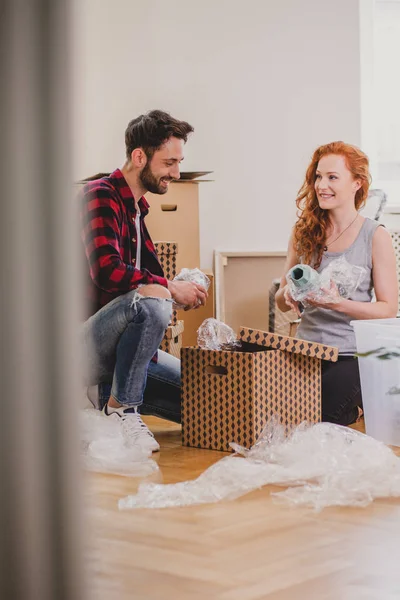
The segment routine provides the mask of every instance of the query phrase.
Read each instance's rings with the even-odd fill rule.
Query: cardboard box
[[[177,273],[176,258],[178,251],[178,245],[176,242],[158,241],[159,242],[154,242],[154,244],[159,260],[164,272],[165,277],[169,280],[171,280],[175,277]],[[170,325],[177,325],[178,318],[177,311],[173,310]]]
[[[337,348],[242,327],[240,335],[243,345],[238,351],[214,351],[197,348],[182,348],[181,356],[182,378],[182,425],[183,445],[225,451],[230,451],[229,442],[235,442],[248,448],[254,445],[268,421],[276,414],[284,425],[297,425],[306,420],[311,423],[321,421],[321,359],[336,361],[338,356]]]
[[[177,272],[176,261],[176,256],[178,252],[178,245],[176,242],[158,241],[159,242],[154,242],[154,244],[159,260],[164,272],[165,276],[168,280],[172,280],[176,276]]]
[[[275,299],[276,294],[280,286],[280,279],[273,279],[269,292],[269,319],[268,328],[270,332],[275,332],[280,335],[284,336],[295,337],[300,320],[294,310],[290,310],[285,312],[281,311],[277,305]]]
[[[300,323],[300,319],[299,318],[294,321],[290,322],[289,332],[289,336],[291,337],[295,337],[296,335],[296,333]]]
[[[178,319],[184,320],[183,345],[186,346],[197,346],[197,331],[198,329],[205,319],[213,317],[215,318],[215,304],[214,281],[213,273],[207,271],[203,271],[210,278],[210,286],[208,292],[208,299],[206,305],[194,310],[186,311],[182,310],[178,311]]]
[[[182,344],[182,334],[184,330],[184,325],[183,321],[178,321],[176,325],[170,325],[167,329],[163,340],[160,346],[160,349],[180,359]]]
[[[215,268],[218,275],[217,289],[218,297],[218,318],[237,331],[243,326],[264,331],[272,331],[269,327],[269,290],[271,281],[281,275],[284,270],[284,264],[286,260],[286,252],[221,252],[215,251]],[[282,331],[281,335],[290,335]]]
[[[199,205],[199,182],[193,181],[170,182],[168,194],[161,195],[147,193],[146,197],[150,205],[150,210],[146,218],[146,224],[153,240],[173,240],[179,245],[179,253],[177,257],[177,273],[183,268],[195,268],[200,266]]]

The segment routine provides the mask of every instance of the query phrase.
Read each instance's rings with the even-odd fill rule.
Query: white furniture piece
[[[391,229],[393,230],[389,230],[391,234],[396,255],[397,271],[399,286],[399,290],[400,288],[400,229]],[[400,294],[399,296],[399,302],[398,306],[399,316],[400,314]]]

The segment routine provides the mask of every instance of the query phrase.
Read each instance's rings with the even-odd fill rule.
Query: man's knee
[[[161,285],[155,284],[143,285],[138,291],[138,294],[144,296],[149,297],[162,298],[171,299],[171,294],[167,288]]]
[[[162,286],[158,285],[150,285],[146,286],[142,286],[138,291],[135,303],[142,317],[150,320],[154,326],[165,330],[171,320],[172,312],[172,301],[170,292]]]

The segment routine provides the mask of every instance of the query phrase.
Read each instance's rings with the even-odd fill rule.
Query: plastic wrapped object
[[[204,320],[197,332],[198,333],[197,342],[199,347],[210,350],[231,350],[241,345],[233,329],[224,323],[214,318],[209,318]]]
[[[81,451],[84,465],[87,469],[92,471],[142,477],[147,476],[158,471],[158,464],[150,458],[151,452],[144,451],[142,447],[132,443],[129,433],[129,423],[121,419],[118,420],[106,417],[93,409],[86,409],[80,412],[80,429]]]
[[[210,284],[210,280],[207,275],[197,268],[191,269],[186,268],[182,268],[180,272],[175,276],[174,281],[186,281],[195,283],[200,285],[204,287],[208,291]],[[175,308],[184,308],[184,305],[175,304]]]
[[[207,291],[210,285],[210,280],[205,273],[203,273],[200,269],[196,268],[192,269],[184,268],[175,276],[174,281],[187,281],[191,282],[196,283],[203,286]]]
[[[302,301],[310,294],[320,289],[320,276],[318,272],[308,265],[297,264],[288,272],[286,278],[289,285],[292,297],[297,301]]]
[[[365,276],[366,270],[362,267],[350,264],[343,255],[341,257],[332,261],[319,273],[308,265],[304,265],[300,264],[296,265],[287,273],[286,278],[292,298],[297,301],[301,302],[306,306],[310,300],[316,301],[320,303],[337,303],[343,298],[349,298],[355,291]]]
[[[141,483],[137,494],[119,500],[119,509],[138,508],[158,508],[199,504],[235,499],[270,483],[287,488],[272,495],[277,499],[298,506],[308,506],[318,510],[331,506],[366,506],[377,497],[400,497],[400,459],[384,444],[352,429],[328,423],[321,423],[313,425],[301,424],[286,435],[283,426],[276,420],[271,420],[256,445],[250,451],[232,444],[238,455],[227,456],[213,465],[195,480],[165,485],[149,483]]]
[[[356,290],[364,278],[367,271],[362,267],[350,264],[343,255],[341,257],[330,262],[322,271],[320,276],[322,289],[329,289],[332,281],[334,283],[341,298],[349,298]]]

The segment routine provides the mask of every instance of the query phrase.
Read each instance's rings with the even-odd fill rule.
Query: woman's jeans
[[[83,341],[87,362],[85,368],[85,382],[87,386],[99,384],[99,397],[100,409],[106,403],[111,395],[122,405],[131,407],[138,406],[142,414],[154,414],[180,423],[180,360],[159,350],[157,364],[151,360],[157,351],[171,318],[173,300],[140,295],[136,289],[113,300],[85,322],[83,326]]]

